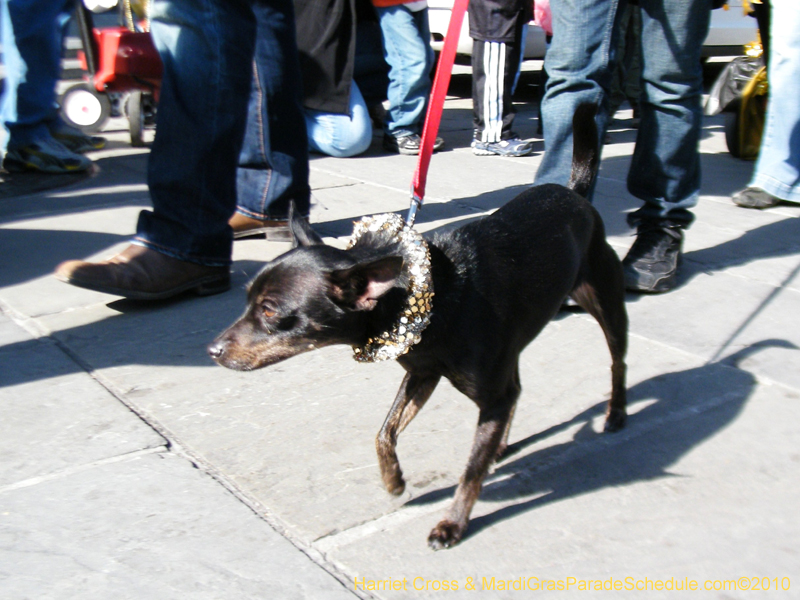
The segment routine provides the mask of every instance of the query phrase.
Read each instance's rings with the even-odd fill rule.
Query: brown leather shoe
[[[92,290],[139,300],[161,300],[189,291],[202,296],[223,292],[230,288],[230,271],[228,267],[211,267],[176,259],[142,246],[132,244],[121,253],[105,261],[97,263],[75,260],[62,263],[55,270],[56,278],[67,283]]]
[[[287,221],[272,220],[270,219],[265,220],[255,219],[236,212],[228,223],[233,230],[233,239],[239,239],[264,235],[268,241],[292,241],[292,235]]]

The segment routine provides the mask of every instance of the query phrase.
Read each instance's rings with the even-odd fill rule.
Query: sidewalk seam
[[[37,476],[4,486],[0,486],[0,494],[37,485],[43,483],[63,478],[95,468],[111,464],[133,460],[152,454],[163,453],[169,452],[167,445],[163,445],[135,451],[102,459],[79,465],[65,468],[46,475]]]

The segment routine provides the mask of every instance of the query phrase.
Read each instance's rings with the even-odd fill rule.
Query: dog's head
[[[247,309],[243,315],[208,346],[209,355],[218,364],[236,370],[252,370],[276,363],[306,351],[337,343],[360,344],[364,335],[364,315],[374,310],[379,300],[396,286],[401,276],[403,258],[394,254],[359,254],[326,245],[305,220],[291,210],[290,223],[296,247],[268,263],[249,285]]]

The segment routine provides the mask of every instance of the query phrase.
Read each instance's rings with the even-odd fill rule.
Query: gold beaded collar
[[[421,334],[430,322],[431,300],[434,294],[431,275],[430,254],[427,244],[418,232],[406,224],[402,217],[392,212],[363,218],[355,223],[353,233],[349,242],[348,249],[352,248],[366,232],[380,233],[399,246],[409,278],[408,294],[402,311],[390,329],[371,339],[362,347],[354,347],[354,358],[360,362],[375,362],[397,358],[407,353],[413,345],[419,343]]]

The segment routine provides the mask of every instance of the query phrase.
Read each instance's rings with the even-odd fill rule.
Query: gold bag
[[[730,114],[730,119],[726,126],[726,139],[730,153],[734,156],[747,160],[755,160],[759,154],[765,121],[768,90],[766,67],[761,67],[742,92],[738,110]]]

